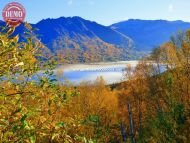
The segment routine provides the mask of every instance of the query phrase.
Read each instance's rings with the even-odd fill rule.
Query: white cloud
[[[174,8],[173,4],[171,4],[168,6],[168,10],[171,14],[174,10]]]
[[[68,3],[68,5],[72,5],[73,4],[73,0],[69,0]]]

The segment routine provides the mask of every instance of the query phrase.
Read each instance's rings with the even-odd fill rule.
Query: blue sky
[[[43,19],[50,18],[57,18],[63,16],[67,17],[72,16],[79,16],[89,20],[95,21],[101,24],[105,25],[109,25],[114,23],[132,18],[135,19],[156,19],[177,20],[181,20],[190,22],[190,0],[12,0],[20,3],[26,8],[27,15],[25,20],[31,23],[35,23]],[[8,3],[13,1],[11,0],[0,0],[0,12],[2,12],[3,7]],[[0,19],[2,19],[2,16],[0,16]]]

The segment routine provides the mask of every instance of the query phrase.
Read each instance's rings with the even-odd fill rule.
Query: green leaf
[[[65,123],[64,122],[60,122],[56,124],[56,126],[61,127],[65,127]]]
[[[89,115],[88,119],[90,120],[88,121],[95,122],[99,122],[99,116],[93,115]]]
[[[18,125],[14,125],[16,126],[13,126],[12,130],[14,131],[12,132],[16,132],[19,128]]]
[[[54,79],[51,79],[50,82],[56,82],[58,80]]]
[[[30,137],[30,143],[35,143],[36,141],[36,136],[34,135]]]
[[[22,115],[21,121],[20,119],[21,123],[24,123],[27,117],[27,115],[25,113],[23,117]]]

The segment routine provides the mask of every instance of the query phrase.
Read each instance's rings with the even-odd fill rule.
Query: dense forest
[[[33,35],[31,25],[25,24],[27,29],[26,34],[26,41],[19,43],[19,36],[11,36],[14,31],[14,27],[5,27],[0,34],[0,131],[0,142],[5,143],[9,142],[30,143],[88,143],[136,143],[188,143],[190,139],[190,69],[190,31],[183,33],[179,33],[168,42],[155,49],[150,56],[140,61],[134,70],[130,65],[126,65],[124,75],[127,81],[119,84],[111,85],[106,85],[105,81],[100,77],[93,83],[84,82],[77,86],[73,86],[72,83],[58,83],[56,79],[63,75],[61,72],[54,73],[53,70],[56,65],[56,57],[44,57],[43,48],[43,44]],[[43,76],[37,76],[37,80],[32,78],[42,68],[44,72]],[[160,67],[164,65],[166,70],[163,72]]]

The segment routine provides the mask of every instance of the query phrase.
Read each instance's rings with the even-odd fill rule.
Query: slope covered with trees
[[[110,61],[121,60],[126,60],[131,58],[129,53],[133,48],[133,41],[129,37],[118,32],[113,30],[109,27],[104,26],[94,22],[83,19],[79,17],[72,17],[64,18],[66,17],[62,17],[55,19],[48,19],[42,20],[36,24],[32,24],[33,31],[41,42],[46,46],[46,54],[48,49],[50,54],[56,56],[60,58],[64,57],[66,63],[74,63],[78,62],[82,63],[87,62]],[[25,31],[24,25],[20,25],[16,30],[14,34],[20,34],[20,41],[23,41],[25,37],[23,36]],[[4,25],[6,24],[0,21],[0,25]]]

